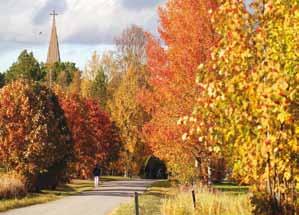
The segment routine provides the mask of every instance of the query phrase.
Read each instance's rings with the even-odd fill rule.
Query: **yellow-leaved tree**
[[[123,78],[121,83],[116,92],[113,99],[109,102],[109,107],[111,114],[111,116],[120,131],[120,135],[122,143],[122,163],[123,169],[126,174],[138,174],[142,165],[144,159],[148,153],[141,134],[142,127],[149,117],[137,101],[137,94],[140,89],[145,86],[145,73],[144,68],[141,67],[137,70],[132,68],[128,70]]]
[[[253,195],[252,202],[255,206],[253,214],[294,214],[298,207],[296,203],[296,187],[299,171],[298,123],[299,75],[299,2],[295,0],[284,1],[278,0],[254,0],[249,12],[242,1],[228,0],[219,0],[219,10],[213,11],[214,26],[220,38],[213,51],[211,60],[206,65],[201,64],[198,69],[197,83],[199,87],[198,100],[192,116],[184,119],[190,126],[190,132],[184,136],[186,140],[197,138],[200,145],[205,146],[207,151],[226,154],[233,165],[233,173],[235,177],[244,182],[252,185]]]

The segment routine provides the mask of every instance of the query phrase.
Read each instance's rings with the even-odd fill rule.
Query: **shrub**
[[[15,173],[6,173],[8,174],[4,174],[0,175],[0,199],[15,198],[24,196],[28,193],[27,192],[24,182],[24,178],[21,176]]]

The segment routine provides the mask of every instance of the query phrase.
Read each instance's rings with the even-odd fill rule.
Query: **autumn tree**
[[[108,81],[103,69],[101,67],[98,71],[94,80],[92,83],[91,88],[91,96],[97,100],[101,105],[103,107],[105,107],[107,102],[108,96],[107,85],[108,85],[107,81]]]
[[[65,71],[61,71],[58,75],[56,81],[56,83],[62,87],[62,88],[66,89],[68,86],[69,82],[68,78],[69,79],[68,75]]]
[[[90,134],[91,132],[92,141],[96,146],[95,156],[95,160],[100,163],[104,166],[106,164],[110,161],[111,162],[115,161],[114,157],[118,152],[119,139],[118,134],[115,133],[114,127],[111,122],[110,117],[107,113],[103,111],[103,109],[96,99],[85,99],[84,102],[87,114],[87,121],[89,128]],[[107,167],[109,168],[108,164]]]
[[[112,65],[108,64],[110,65],[105,64],[108,63],[105,53],[102,57],[95,52],[94,52],[91,59],[87,64],[85,70],[83,74],[82,89],[82,95],[87,98],[91,97],[98,100],[98,101],[104,109],[105,108],[107,103],[108,95],[107,87],[108,85],[108,78],[109,72],[111,72],[109,67]]]
[[[11,67],[7,70],[5,77],[6,81],[9,82],[19,79],[24,79],[38,81],[42,80],[45,74],[42,71],[38,62],[34,57],[32,52],[28,53],[26,49],[20,53],[20,54],[17,60],[17,62],[13,63]]]
[[[85,69],[82,75],[83,80],[82,80],[81,84],[82,84],[81,88],[82,90],[81,94],[85,97],[87,98],[92,97],[95,95],[92,91],[94,90],[95,86],[93,86],[93,83],[97,75],[101,69],[101,56],[96,53],[98,52],[94,51],[92,55],[90,60],[87,63],[85,67]]]
[[[101,65],[105,75],[106,75],[107,81],[107,100],[111,100],[113,97],[119,86],[123,76],[123,72],[121,68],[121,62],[117,56],[118,55],[114,52],[107,52],[102,55],[102,61]]]
[[[92,174],[92,170],[96,162],[106,162],[106,160],[109,155],[109,147],[113,147],[113,143],[117,144],[117,140],[111,138],[109,134],[112,132],[112,125],[108,115],[103,111],[96,100],[83,98],[78,94],[64,93],[60,88],[56,86],[56,92],[59,98],[59,102],[65,114],[68,126],[71,132],[74,143],[74,152],[75,160],[72,164],[72,171],[74,176],[81,178],[89,178]]]
[[[83,78],[80,83],[81,95],[86,98],[88,98],[92,97],[91,92],[92,85],[92,81]]]
[[[116,52],[112,51],[107,51],[109,52],[104,52],[101,57],[101,68],[103,69],[104,73],[106,76],[109,83],[115,76],[119,76],[116,74],[120,73],[120,63],[117,59],[117,55]]]
[[[47,83],[53,82],[51,83],[53,84],[57,84],[66,89],[71,83],[79,70],[76,66],[76,64],[72,62],[56,62],[55,64],[51,65],[43,65],[43,68],[42,68],[47,74],[44,79]]]
[[[81,92],[81,72],[79,71],[75,71],[73,74],[72,80],[68,87],[67,88],[68,92],[70,92],[72,94],[80,94]],[[62,86],[59,84],[58,84],[58,85]]]
[[[105,160],[103,164],[106,168],[106,172],[107,170],[109,175],[119,175],[123,174],[124,164],[123,160],[121,158],[122,143],[120,135],[120,129],[114,124],[116,123],[111,123],[111,128],[106,134],[106,135],[110,142],[108,152],[109,153]]]
[[[187,144],[181,140],[182,135],[187,128],[183,125],[178,125],[177,122],[180,117],[191,113],[195,101],[196,89],[195,78],[198,65],[208,60],[210,55],[210,49],[216,41],[216,37],[211,22],[210,11],[216,7],[214,1],[180,0],[169,0],[164,7],[159,8],[160,24],[159,31],[162,42],[157,41],[153,36],[148,36],[147,51],[147,60],[150,88],[144,91],[139,95],[140,101],[146,111],[152,115],[151,121],[145,125],[143,130],[147,141],[157,157],[167,161],[169,169],[175,174],[179,175],[181,179],[190,179],[194,172],[194,163],[197,156],[192,152],[199,150],[192,144]]]
[[[124,71],[126,71],[130,66],[131,65],[145,64],[146,62],[146,41],[147,43],[146,35],[145,31],[140,27],[135,25],[132,25],[124,30],[121,35],[115,38],[115,42],[119,56],[118,56]]]
[[[144,158],[147,154],[148,150],[144,143],[141,133],[142,125],[148,120],[148,116],[145,112],[141,106],[137,101],[137,94],[140,89],[144,86],[145,80],[145,71],[141,69],[139,70],[130,69],[128,70],[112,100],[109,106],[112,118],[116,124],[119,129],[122,143],[122,156],[124,168],[125,173],[130,174],[138,174]]]
[[[145,64],[146,60],[146,35],[142,28],[135,25],[133,25],[124,30],[121,35],[115,38],[116,52],[107,52],[102,55],[98,55],[95,51],[91,58],[88,62],[84,71],[81,89],[82,89],[82,95],[85,97],[92,97],[98,99],[101,105],[105,108],[107,101],[112,99],[116,91],[122,80],[124,74],[128,71],[129,67],[137,67]]]
[[[184,118],[191,126],[190,132],[184,136],[184,139],[196,138],[212,152],[222,152],[233,158],[234,168],[233,175],[244,182],[251,184],[253,192],[252,202],[255,206],[253,214],[296,214],[296,186],[299,168],[298,145],[298,86],[298,33],[297,29],[299,25],[298,12],[298,1],[257,0],[253,2],[251,12],[247,11],[242,1],[223,0],[219,2],[220,8],[213,14],[214,26],[221,39],[213,51],[211,60],[205,64],[200,64],[197,79],[199,90],[197,103],[192,116]]]
[[[96,53],[98,52],[94,51],[92,55],[90,60],[87,63],[83,74],[83,78],[88,80],[93,81],[96,77],[97,74],[101,67],[101,56]]]
[[[37,190],[47,187],[55,187],[58,183],[63,182],[68,179],[67,171],[68,163],[72,158],[73,147],[70,133],[63,112],[59,106],[57,97],[47,88],[36,83],[32,83],[20,80],[7,85],[0,92],[0,130],[1,134],[0,145],[0,162],[6,171],[17,171],[26,178],[26,184],[29,190]]]
[[[147,87],[147,77],[145,65],[145,52],[146,38],[144,30],[137,26],[131,26],[123,31],[121,35],[115,39],[117,50],[116,63],[117,73],[112,73],[108,83],[108,90],[110,98],[108,102],[111,116],[120,133],[122,148],[120,155],[121,163],[123,167],[123,171],[127,174],[138,174],[140,170],[144,157],[149,151],[144,142],[141,131],[144,123],[148,120],[149,116],[137,101],[138,92],[142,89]]]
[[[83,178],[87,178],[90,174],[90,169],[93,164],[94,166],[95,158],[96,145],[92,142],[90,133],[88,129],[89,129],[86,119],[86,112],[85,107],[82,101],[78,95],[72,94],[63,94],[62,91],[58,93],[59,101],[62,108],[65,114],[66,120],[67,120],[67,124],[71,132],[74,143],[74,147],[75,161],[73,165],[73,171],[72,169],[73,174],[77,177]]]

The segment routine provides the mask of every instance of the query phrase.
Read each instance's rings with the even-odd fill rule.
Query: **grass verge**
[[[218,190],[227,194],[244,194],[248,193],[249,189],[249,186],[238,185],[234,183],[224,182],[222,183],[213,184],[212,187]]]
[[[132,180],[132,178],[120,176],[101,176],[100,179],[102,182],[111,181],[117,181],[128,180]]]
[[[12,209],[28,206],[37,204],[44,203],[50,201],[56,200],[56,199],[60,198],[60,197],[54,194],[28,194],[26,197],[18,199],[14,199],[0,200],[0,212],[3,212]]]
[[[57,187],[57,189],[55,190],[43,190],[39,193],[31,193],[26,196],[27,197],[22,198],[6,199],[0,200],[0,212],[3,212],[8,210],[27,206],[44,203],[51,201],[56,200],[65,196],[67,196],[77,194],[84,191],[91,190],[93,186],[93,181],[89,180],[72,180],[72,183]]]
[[[191,190],[180,190],[175,186],[171,186],[175,183],[171,183],[168,181],[160,181],[155,183],[142,195],[141,194],[139,199],[140,207],[140,214],[145,215],[202,215],[200,214],[209,215],[245,215],[250,214],[251,208],[248,195],[247,193],[249,188],[246,186],[238,186],[234,184],[226,183],[212,185],[213,187],[219,190],[213,193],[206,190],[197,190],[196,194],[197,204],[197,209],[194,211]],[[134,200],[129,203],[123,204],[110,215],[135,215]]]
[[[64,185],[59,186],[56,190],[43,190],[39,193],[31,193],[27,195],[23,198],[5,199],[0,200],[0,212],[3,212],[8,210],[27,206],[44,203],[51,201],[56,200],[63,197],[77,194],[85,191],[92,190],[94,185],[92,180],[72,180],[71,183]],[[100,181],[113,181],[126,180],[130,180],[129,178],[125,178],[120,176],[102,176]]]
[[[164,215],[251,215],[251,207],[248,194],[238,194],[226,193],[218,191],[214,192],[211,192],[205,189],[196,189],[196,209],[194,208],[192,199],[191,190],[187,191],[183,191],[176,194],[174,198],[169,198],[164,200],[161,209],[161,214]]]
[[[160,209],[162,205],[164,199],[176,193],[175,189],[169,181],[165,180],[161,181],[158,181],[152,184],[145,193],[139,196],[139,198],[140,214],[145,215],[157,215],[161,214]],[[121,205],[121,206],[111,213],[111,215],[134,215],[135,213],[134,203],[133,199],[130,203],[126,203]]]

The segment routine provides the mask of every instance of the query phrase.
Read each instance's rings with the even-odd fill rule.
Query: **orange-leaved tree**
[[[74,143],[75,161],[72,166],[73,168],[73,175],[82,178],[87,178],[91,176],[93,167],[97,162],[101,164],[105,163],[108,158],[110,147],[114,147],[114,144],[118,144],[117,139],[113,135],[113,127],[108,115],[101,109],[100,105],[96,100],[84,98],[77,94],[64,93],[58,88],[55,90],[59,97],[59,101],[61,106],[64,111],[67,121],[68,126],[71,132]]]
[[[161,38],[166,46],[162,45],[150,35],[148,39],[147,53],[148,57],[147,61],[149,74],[149,83],[151,87],[140,94],[139,97],[141,103],[148,113],[152,115],[152,120],[143,127],[144,134],[152,149],[157,156],[167,161],[168,165],[172,172],[180,175],[182,179],[190,179],[193,173],[194,164],[197,149],[191,144],[184,143],[181,138],[184,131],[186,129],[184,125],[178,125],[177,122],[180,117],[191,113],[193,104],[195,103],[196,87],[195,81],[196,69],[199,64],[204,62],[209,59],[210,49],[217,39],[211,24],[210,12],[216,8],[214,1],[207,0],[203,1],[191,0],[169,0],[166,4],[166,6],[159,9],[160,22],[161,24],[159,30]]]
[[[62,110],[59,105],[57,98],[51,90],[37,83],[32,83],[20,80],[12,83],[1,89],[0,94],[0,131],[1,135],[0,142],[0,165],[4,167],[6,171],[16,171],[26,178],[26,185],[29,190],[38,190],[42,188],[49,187],[53,188],[60,182],[67,180],[66,170],[69,162],[72,158],[73,147],[69,130]]]

